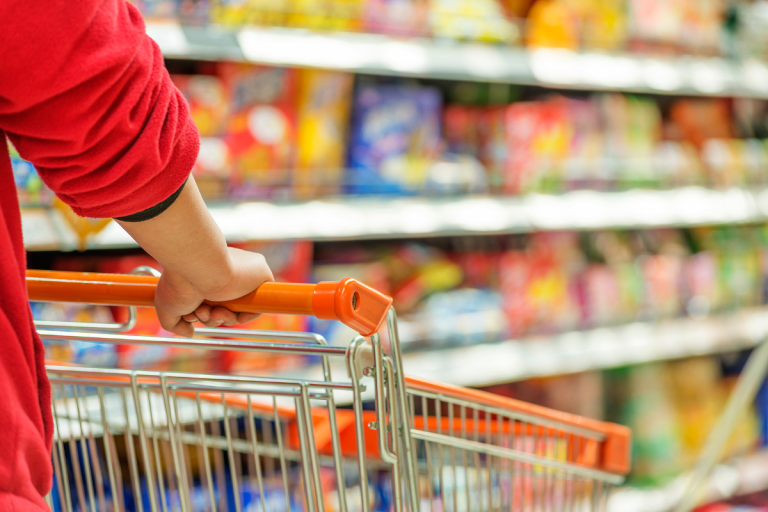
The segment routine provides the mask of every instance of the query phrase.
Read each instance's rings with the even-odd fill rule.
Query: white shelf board
[[[333,69],[361,73],[409,76],[443,79],[522,84],[593,90],[616,90],[647,93],[768,98],[768,65],[758,60],[735,61],[721,58],[685,56],[675,57],[571,51],[562,49],[528,49],[519,47],[369,34],[332,32],[326,33],[301,29],[249,27],[231,32],[216,26],[188,27],[172,22],[147,22],[147,32],[158,44],[167,57],[212,60],[244,60],[265,64]]]
[[[768,336],[768,307],[757,307],[700,320],[685,318],[657,322],[639,323],[581,331],[574,331],[552,336],[545,336],[445,349],[438,349],[404,354],[403,363],[406,374],[463,386],[483,386],[526,379],[605,369],[635,364],[734,351],[753,347]]]
[[[320,241],[355,239],[389,239],[440,236],[485,235],[556,230],[580,230],[673,227],[761,222],[768,219],[768,189],[755,191],[737,188],[719,191],[695,187],[687,187],[666,191],[634,190],[623,192],[577,191],[555,196],[537,194],[519,197],[474,196],[447,198],[412,197],[408,198],[356,197],[293,203],[247,202],[209,207],[229,242],[264,240],[306,239]],[[76,239],[55,211],[23,210],[23,229],[28,250],[75,250]],[[111,249],[137,247],[135,243],[114,221],[90,240],[90,249]]]
[[[528,379],[607,369],[630,365],[736,351],[751,348],[768,336],[768,306],[745,309],[700,320],[682,318],[653,322],[642,322],[582,331],[573,331],[551,336],[542,336],[471,345],[453,348],[443,348],[403,353],[403,365],[405,374],[460,386],[479,387]],[[322,369],[318,365],[279,373],[280,377],[303,378],[313,380],[322,380]],[[336,379],[347,374],[342,361],[332,361],[332,371]]]

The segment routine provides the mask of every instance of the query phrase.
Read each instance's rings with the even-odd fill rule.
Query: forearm
[[[132,237],[141,246],[163,266],[164,270],[170,271],[192,283],[204,293],[214,292],[229,282],[232,274],[232,263],[223,234],[213,219],[201,197],[193,177],[190,176],[178,197],[167,209],[154,218],[139,222],[117,221]]]
[[[152,256],[163,266],[163,273],[160,279],[155,296],[155,306],[161,325],[168,330],[184,336],[191,336],[195,332],[191,324],[198,321],[209,327],[247,322],[258,316],[246,313],[236,314],[221,307],[212,308],[204,304],[203,300],[224,301],[241,297],[257,288],[264,282],[273,280],[272,274],[262,255],[227,247],[225,239],[206,207],[191,175],[174,202],[157,216],[136,222],[117,220],[124,229]]]

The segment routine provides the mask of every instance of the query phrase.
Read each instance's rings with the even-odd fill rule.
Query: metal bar
[[[211,469],[209,451],[206,435],[206,428],[203,417],[199,392],[196,396],[196,401],[198,416],[198,423],[201,439],[200,447],[201,445],[202,451],[206,481],[207,482],[208,496],[210,504],[210,511],[216,511],[216,502],[214,494],[214,487]]]
[[[130,424],[130,418],[128,411],[127,400],[124,393],[125,389],[121,389],[119,393],[121,398],[126,425],[124,434],[126,447],[129,459],[129,471],[133,485],[134,499],[136,506],[138,512],[142,512],[143,508],[137,463],[133,440],[133,436]]]
[[[170,443],[176,479],[182,512],[189,512],[189,508],[186,505],[186,499],[183,495],[183,488],[184,484],[180,482],[181,468],[179,453],[179,444],[177,444],[177,438],[173,427],[174,421],[178,419],[172,415],[170,403],[170,399],[167,380],[166,377],[161,375],[161,390],[167,422],[169,439]],[[171,481],[168,485],[171,486]]]
[[[72,388],[80,435],[79,441],[85,474],[86,489],[88,493],[88,499],[91,512],[95,512],[95,501],[94,488],[92,480],[91,467],[93,463],[98,464],[98,461],[92,460],[89,456],[86,444],[87,440],[84,427],[80,405],[78,386],[73,386]],[[71,455],[77,457],[76,452]]]
[[[295,398],[295,404],[297,415],[297,427],[299,438],[299,444],[301,455],[301,467],[302,471],[305,496],[308,512],[315,512],[315,495],[313,491],[313,480],[310,467],[311,463],[309,459],[307,439],[305,412],[299,398]]]
[[[53,330],[38,330],[38,334],[41,338],[49,340],[74,341],[85,341],[99,343],[106,343],[159,346],[212,350],[226,350],[260,352],[275,352],[302,355],[318,355],[341,356],[345,354],[346,350],[338,347],[295,344],[265,343],[252,341],[215,339],[205,339],[174,337],[161,337],[153,336],[82,332],[57,331]]]
[[[291,511],[290,500],[290,492],[288,484],[287,468],[286,465],[282,433],[281,421],[278,414],[276,398],[273,398],[273,411],[276,434],[278,445],[280,465],[282,480],[284,488],[284,493],[286,504],[286,511]]]
[[[141,408],[140,397],[135,374],[131,379],[131,390],[136,410],[136,418],[137,422],[139,439],[144,461],[145,479],[147,487],[148,498],[152,512],[158,512],[155,496],[154,480],[152,472],[152,468],[149,449],[147,443],[147,438]]]
[[[167,496],[163,476],[161,454],[159,449],[157,431],[155,426],[154,415],[152,405],[152,396],[147,390],[146,394],[149,416],[152,433],[153,459],[154,458],[159,490],[159,496],[158,496],[161,506],[163,512],[167,512]]]
[[[482,443],[454,438],[443,435],[417,430],[411,432],[414,438],[431,441],[440,445],[464,449],[511,460],[520,460],[528,463],[550,467],[571,474],[603,480],[612,484],[617,485],[623,482],[624,478],[620,475],[582,467],[515,450],[497,447]]]
[[[355,428],[357,447],[357,457],[360,480],[361,506],[363,512],[369,512],[370,508],[368,482],[368,472],[366,463],[365,434],[363,422],[362,401],[360,383],[357,377],[360,374],[356,366],[357,356],[358,352],[365,343],[365,339],[358,336],[351,343],[348,348],[348,353],[346,360],[347,372],[351,379],[353,387],[353,407],[355,418]]]
[[[406,404],[406,397],[407,389],[405,383],[405,374],[403,368],[402,357],[395,309],[391,306],[387,312],[387,323],[396,381],[396,387],[398,394],[398,402],[401,408],[401,414],[403,418],[407,417]],[[420,506],[419,495],[419,488],[417,480],[418,464],[413,440],[410,428],[404,428],[402,432],[403,442],[405,450],[402,455],[407,469],[406,476],[409,490],[410,506],[413,511],[419,510]]]
[[[234,452],[232,446],[232,438],[227,405],[226,402],[226,398],[222,393],[222,405],[224,409],[224,417],[223,421],[225,432],[230,470],[230,476],[232,483],[235,507],[236,512],[241,512],[241,499],[239,485],[235,465]]]
[[[763,340],[754,350],[750,356],[724,409],[709,435],[699,458],[688,481],[683,495],[675,508],[675,512],[689,512],[694,506],[698,498],[697,491],[700,484],[708,476],[722,454],[736,421],[741,413],[753,400],[768,371],[768,341]]]
[[[427,468],[428,484],[428,494],[430,506],[430,512],[434,512],[434,480],[432,474],[432,464],[429,443],[425,441],[424,444]],[[425,430],[427,429],[427,418],[428,414],[427,401],[426,397],[421,397],[422,401],[422,418]]]
[[[247,397],[247,409],[248,415],[246,419],[247,425],[247,434],[251,442],[253,451],[254,469],[256,475],[262,509],[263,511],[267,511],[264,491],[263,478],[261,470],[261,466],[258,446],[257,435],[255,429],[255,419],[253,413],[250,394]],[[262,419],[262,426],[264,422]]]

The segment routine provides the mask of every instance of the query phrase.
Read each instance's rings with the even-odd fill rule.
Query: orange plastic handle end
[[[316,285],[312,302],[315,315],[322,319],[337,319],[364,336],[370,336],[377,332],[381,326],[392,303],[393,299],[351,278],[347,278],[337,282],[321,282]]]
[[[280,283],[264,283],[255,291],[238,299],[222,302],[205,301],[208,305],[225,307],[236,312],[312,315],[322,319],[339,320],[364,336],[371,336],[380,328],[392,303],[391,298],[351,278],[336,282],[323,282],[318,284]],[[125,306],[153,307],[158,278],[150,276],[27,270],[27,287],[29,299],[35,301],[70,302]]]

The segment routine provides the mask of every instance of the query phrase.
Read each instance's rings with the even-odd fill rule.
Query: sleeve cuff
[[[156,205],[131,215],[119,217],[115,217],[116,220],[127,222],[142,222],[156,217],[168,209],[176,200],[182,191],[188,180],[185,180],[179,188],[170,196]]]

